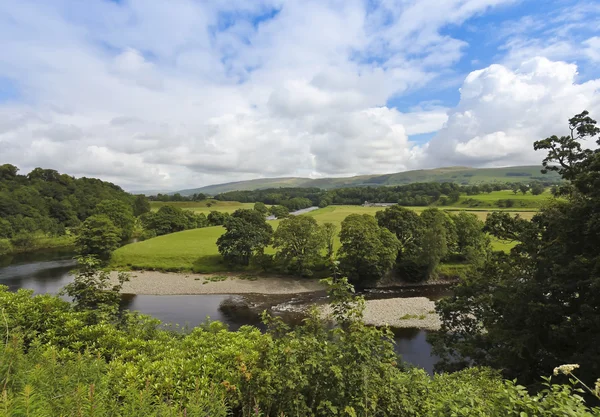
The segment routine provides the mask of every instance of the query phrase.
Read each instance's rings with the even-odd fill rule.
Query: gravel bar
[[[154,271],[137,271],[130,273],[130,281],[123,284],[122,293],[152,295],[183,295],[206,294],[249,294],[253,293],[264,294],[293,294],[325,290],[317,279],[296,279],[288,277],[255,277],[244,279],[232,274],[201,274],[169,273]],[[111,272],[111,278],[116,282],[116,272]]]
[[[364,313],[364,322],[369,325],[382,326],[388,325],[392,327],[403,328],[418,328],[430,330],[439,330],[441,323],[439,317],[434,310],[435,306],[434,302],[425,297],[413,297],[409,298],[394,298],[375,300],[367,300]],[[323,315],[326,317],[330,316],[331,311],[329,306],[323,306]]]

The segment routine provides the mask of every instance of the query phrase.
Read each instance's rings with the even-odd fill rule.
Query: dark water
[[[266,309],[272,313],[280,316],[289,324],[299,324],[304,316],[303,307],[310,303],[326,303],[326,295],[322,292],[295,295],[179,295],[175,296],[127,295],[123,296],[123,306],[131,310],[136,310],[160,319],[164,323],[192,327],[204,322],[209,318],[226,323],[232,331],[244,325],[254,325],[261,328],[260,312]],[[57,293],[66,284],[73,280],[69,272],[74,267],[73,254],[69,252],[53,251],[30,254],[21,254],[9,257],[0,257],[0,285],[7,285],[12,292],[21,288],[32,289],[36,293]],[[396,350],[407,362],[431,372],[437,358],[431,356],[431,347],[426,338],[428,331],[417,329],[394,329]],[[435,287],[367,291],[364,295],[368,299],[425,296],[431,299],[437,299],[447,294],[447,290]]]

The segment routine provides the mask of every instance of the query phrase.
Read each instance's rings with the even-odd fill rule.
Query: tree
[[[456,215],[451,216],[454,224],[457,236],[457,243],[456,248],[457,252],[463,259],[475,262],[483,258],[488,251],[490,242],[489,237],[483,232],[484,223],[477,218],[477,216],[471,213],[460,212]]]
[[[256,202],[254,205],[254,210],[258,211],[260,213],[264,216],[266,216],[268,212],[268,208],[267,207],[264,203],[260,202]]]
[[[117,275],[117,283],[112,282],[109,272],[101,269],[102,263],[93,256],[82,256],[77,258],[78,268],[73,281],[65,286],[61,291],[61,295],[68,295],[72,300],[75,311],[85,312],[90,325],[103,321],[115,319],[118,315],[121,298],[121,291],[123,284],[129,280],[129,275],[120,271]]]
[[[531,190],[532,195],[539,195],[543,193],[545,188],[544,187],[541,183],[537,183],[537,182],[533,184],[532,183]]]
[[[320,253],[326,244],[324,232],[313,217],[300,215],[290,217],[281,221],[273,236],[273,247],[278,250],[276,254],[276,259],[281,261],[288,271],[311,277],[313,268],[321,259]]]
[[[262,254],[265,248],[271,241],[273,230],[260,213],[254,210],[242,209],[238,209],[230,216],[225,221],[224,225],[226,232],[218,238],[217,242],[218,250],[227,262],[245,266],[249,265],[250,260],[253,255]]]
[[[148,231],[153,231],[158,236],[185,230],[195,226],[195,224],[190,225],[190,215],[194,217],[194,213],[180,209],[180,208],[170,205],[164,205],[156,212],[150,212],[143,214],[140,218],[144,227]]]
[[[452,296],[438,302],[436,308],[442,319],[442,329],[434,339],[434,352],[442,358],[440,365],[445,369],[454,369],[467,365],[483,365],[501,369],[506,377],[515,378],[526,385],[536,382],[539,375],[564,363],[581,364],[580,375],[584,381],[592,381],[600,375],[600,277],[598,269],[600,254],[600,149],[583,149],[580,142],[600,133],[595,121],[585,111],[569,120],[570,135],[554,136],[535,142],[534,149],[549,151],[543,162],[546,171],[556,171],[571,184],[563,188],[563,199],[549,202],[529,221],[503,213],[494,213],[486,220],[486,231],[499,239],[512,241],[515,245],[509,254],[496,252],[481,266],[455,287]]]
[[[228,216],[228,213],[212,210],[207,217],[207,222],[208,220],[209,225],[214,226],[223,225]]]
[[[342,221],[340,235],[341,247],[339,251],[340,270],[352,282],[358,286],[369,286],[386,275],[392,269],[400,247],[400,242],[388,229],[379,227],[375,219],[368,215],[351,214]]]
[[[526,184],[522,184],[524,183],[520,184],[519,185],[519,190],[524,196],[529,190],[529,186]]]
[[[133,204],[133,214],[136,218],[137,217],[145,213],[150,212],[151,209],[150,204],[146,196],[142,195],[136,195]]]
[[[270,206],[269,213],[278,219],[289,217],[289,211],[287,207],[279,205]]]
[[[425,225],[423,233],[420,242],[419,253],[415,258],[417,264],[424,268],[424,278],[428,278],[433,274],[440,262],[448,253],[448,235],[443,213],[439,212],[443,215],[435,214]]]
[[[329,222],[325,222],[322,226],[323,233],[325,241],[327,255],[326,253],[326,259],[332,259],[334,252],[334,247],[335,237],[337,236],[338,228],[335,224]]]
[[[133,211],[131,206],[124,202],[119,200],[102,200],[96,207],[95,214],[103,215],[107,216],[120,231],[121,241],[125,242],[131,238],[133,231],[135,220],[133,216]]]
[[[403,254],[408,256],[413,254],[417,251],[420,244],[420,239],[423,232],[423,224],[418,214],[413,210],[407,209],[398,205],[394,205],[376,213],[375,217],[379,226],[384,227],[395,234],[401,246],[400,251],[400,258]]]
[[[118,248],[121,241],[121,232],[106,215],[94,215],[87,218],[82,224],[75,240],[78,250],[81,255],[93,255],[104,261],[108,260],[114,250]]]

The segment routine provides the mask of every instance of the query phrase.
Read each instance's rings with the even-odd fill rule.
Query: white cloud
[[[461,99],[457,107],[451,111],[447,124],[431,141],[427,148],[428,165],[487,165],[538,164],[544,156],[533,151],[533,142],[551,135],[565,132],[568,119],[586,108],[593,114],[600,114],[600,80],[594,80],[579,84],[576,82],[577,70],[575,65],[562,62],[555,62],[539,57],[525,62],[515,71],[498,64],[473,72],[466,78],[461,90]]]
[[[463,84],[460,103],[454,109],[426,103],[403,112],[391,107],[390,100],[448,84],[459,76],[454,68],[470,45],[445,31],[511,0],[384,1],[375,5],[358,0],[298,1],[271,0],[253,1],[131,0],[118,3],[102,0],[24,0],[0,3],[0,80],[12,80],[19,91],[18,100],[0,100],[0,135],[1,159],[27,169],[40,166],[111,180],[129,188],[181,188],[265,176],[312,176],[391,172],[434,165],[538,162],[530,157],[531,142],[547,131],[562,131],[567,117],[597,102],[595,82],[576,84],[576,66],[540,59],[517,66],[529,52],[525,44],[511,49],[505,66],[494,65],[468,75]],[[409,136],[435,132],[443,128],[429,145],[416,146]],[[586,43],[592,60],[596,41],[591,36]]]

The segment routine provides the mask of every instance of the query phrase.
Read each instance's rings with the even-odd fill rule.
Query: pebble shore
[[[155,271],[138,271],[130,273],[130,281],[123,284],[122,292],[132,294],[157,295],[185,295],[208,294],[248,294],[252,293],[265,294],[293,294],[325,290],[317,279],[296,279],[288,277],[276,277],[243,279],[234,275],[168,273]],[[117,273],[113,272],[111,277],[115,283]]]
[[[439,317],[434,310],[435,306],[434,302],[425,297],[411,297],[409,298],[394,298],[366,301],[364,316],[364,322],[369,325],[382,326],[388,325],[392,327],[401,328],[419,328],[429,330],[439,330],[441,323]],[[323,307],[323,317],[329,317],[331,313],[330,307],[327,305]]]

